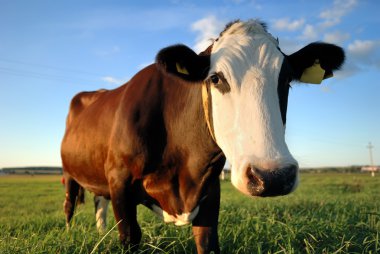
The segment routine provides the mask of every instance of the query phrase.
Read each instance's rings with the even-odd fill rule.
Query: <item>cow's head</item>
[[[293,80],[309,83],[321,83],[322,79],[332,76],[332,71],[340,68],[345,59],[344,52],[340,47],[331,44],[319,43],[312,43],[292,55],[286,55],[280,50],[278,41],[267,32],[264,24],[254,20],[244,22],[239,21],[229,24],[226,28],[206,51],[198,55],[186,46],[177,45],[163,49],[157,56],[156,61],[160,68],[187,81],[202,83],[207,88],[210,106],[211,131],[215,137],[216,142],[232,165],[231,176],[233,185],[243,193],[254,196],[269,196],[284,195],[290,193],[297,185],[298,164],[289,151],[284,139],[289,83]]]

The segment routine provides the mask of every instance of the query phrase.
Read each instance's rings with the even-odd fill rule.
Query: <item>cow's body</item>
[[[319,43],[311,44],[288,57],[280,51],[278,43],[266,30],[262,23],[252,20],[246,22],[237,21],[228,25],[217,40],[204,52],[198,55],[184,45],[178,45],[163,49],[158,55],[155,63],[140,71],[126,84],[113,90],[79,93],[72,101],[61,151],[67,190],[65,208],[68,223],[72,217],[79,185],[98,195],[111,199],[121,241],[136,247],[142,236],[136,218],[136,205],[143,204],[157,213],[166,221],[181,225],[192,222],[198,253],[219,252],[217,231],[220,197],[220,188],[218,176],[224,164],[226,155],[232,165],[232,183],[243,193],[253,196],[268,196],[285,195],[292,191],[297,184],[298,164],[289,152],[284,138],[289,82],[293,79],[309,82],[319,82],[341,66],[344,60],[344,51],[335,45]]]
[[[190,84],[179,84],[177,80],[159,71],[155,65],[151,65],[140,72],[128,83],[114,90],[79,94],[73,99],[68,119],[66,135],[62,144],[62,157],[65,176],[73,179],[85,188],[98,195],[114,199],[114,191],[121,189],[126,195],[117,200],[122,206],[129,205],[133,211],[141,203],[163,216],[167,222],[173,221],[178,225],[190,223],[197,213],[204,214],[199,221],[194,221],[195,225],[204,226],[216,226],[218,217],[219,201],[219,187],[218,176],[225,162],[225,158],[220,149],[212,139],[207,128],[201,100],[201,87]],[[115,212],[116,219],[119,220],[123,217]]]

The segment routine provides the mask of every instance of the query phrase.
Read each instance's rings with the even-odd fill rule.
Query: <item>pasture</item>
[[[371,177],[367,174],[302,173],[298,189],[292,194],[284,197],[268,198],[250,198],[238,193],[227,180],[222,182],[222,196],[219,223],[219,237],[222,253],[380,253],[380,176]],[[108,216],[108,233],[100,236],[96,230],[92,197],[91,193],[86,193],[86,204],[77,208],[72,227],[68,232],[66,229],[63,209],[64,189],[60,181],[60,176],[0,176],[0,253],[126,253],[118,243],[118,236],[111,207]],[[146,208],[139,205],[138,218],[144,235],[138,253],[196,253],[190,226],[179,227],[165,224]]]

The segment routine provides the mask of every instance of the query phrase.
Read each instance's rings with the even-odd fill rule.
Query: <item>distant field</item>
[[[300,186],[295,193],[285,197],[258,199],[249,198],[235,191],[229,182],[222,182],[222,199],[219,229],[219,236],[222,253],[380,253],[380,176],[374,177],[362,174],[301,174]],[[92,195],[87,193],[87,203],[79,208],[74,219],[74,225],[70,231],[66,231],[63,209],[64,190],[59,176],[0,176],[0,253],[92,253],[124,253],[118,242],[117,230],[115,229],[102,240],[102,236],[96,233]],[[195,246],[193,242],[190,226],[178,227],[166,225],[147,209],[141,206],[138,215],[143,234],[143,239],[138,253],[195,253]],[[109,230],[115,224],[111,208],[109,214]]]

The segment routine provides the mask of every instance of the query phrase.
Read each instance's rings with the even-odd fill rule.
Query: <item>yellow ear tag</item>
[[[177,72],[185,75],[189,75],[189,74],[188,70],[184,67],[183,67],[178,63],[176,63],[176,66]]]
[[[310,67],[306,68],[302,74],[301,78],[300,79],[301,82],[315,84],[321,84],[322,81],[324,77],[325,72],[326,71],[322,69],[319,63],[319,60],[317,59],[314,64]]]

